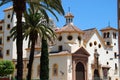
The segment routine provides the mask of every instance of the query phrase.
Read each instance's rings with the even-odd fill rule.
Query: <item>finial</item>
[[[70,7],[68,7],[68,12],[70,12]]]
[[[110,20],[108,23],[108,27],[110,27]]]

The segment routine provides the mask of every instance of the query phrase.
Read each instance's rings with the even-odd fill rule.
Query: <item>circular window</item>
[[[81,37],[79,35],[78,38],[79,42],[81,39]]]
[[[62,36],[59,36],[58,39],[60,42],[62,40]]]
[[[89,46],[92,47],[92,43],[89,43]]]
[[[106,54],[108,54],[108,51],[106,51]]]
[[[116,43],[113,44],[116,45]]]
[[[69,40],[72,40],[73,37],[70,35],[66,38]]]
[[[95,40],[94,45],[97,45],[97,42]]]
[[[101,48],[101,44],[99,44],[98,47]]]
[[[107,62],[107,65],[109,65],[109,62]]]

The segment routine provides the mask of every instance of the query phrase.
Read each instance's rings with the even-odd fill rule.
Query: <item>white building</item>
[[[117,29],[113,28],[110,26],[108,26],[101,30],[102,35],[100,35],[98,31],[94,28],[85,30],[81,30],[73,24],[73,20],[74,16],[70,13],[67,13],[65,16],[66,20],[66,24],[61,28],[60,29],[56,28],[55,31],[57,38],[55,41],[54,45],[50,46],[49,63],[50,75],[49,73],[50,79],[51,80],[119,80],[119,72],[118,53],[118,34]],[[5,15],[4,20],[1,20],[0,23],[0,56],[2,59],[13,60],[16,65],[16,42],[11,40],[10,37],[10,29],[14,26],[15,26],[16,21],[15,16],[14,14],[13,19],[11,22],[12,12],[12,8],[9,8],[4,10]],[[34,79],[39,79],[40,61],[40,41],[39,39],[37,45],[36,43],[34,62],[33,61],[32,77]],[[24,40],[23,43],[23,50],[24,56],[23,54],[24,60],[24,79],[26,76],[27,70],[27,66],[30,48],[27,48],[27,41]],[[15,72],[14,75],[16,74]]]

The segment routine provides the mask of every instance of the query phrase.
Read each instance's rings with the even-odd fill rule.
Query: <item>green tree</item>
[[[1,60],[0,63],[0,75],[1,77],[10,75],[11,74],[14,72],[14,63],[13,65],[12,61],[5,60]]]

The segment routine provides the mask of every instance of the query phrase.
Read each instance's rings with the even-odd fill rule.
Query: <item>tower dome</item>
[[[73,21],[74,15],[73,17],[72,13],[68,12],[65,16],[66,20],[66,24],[72,23]]]

